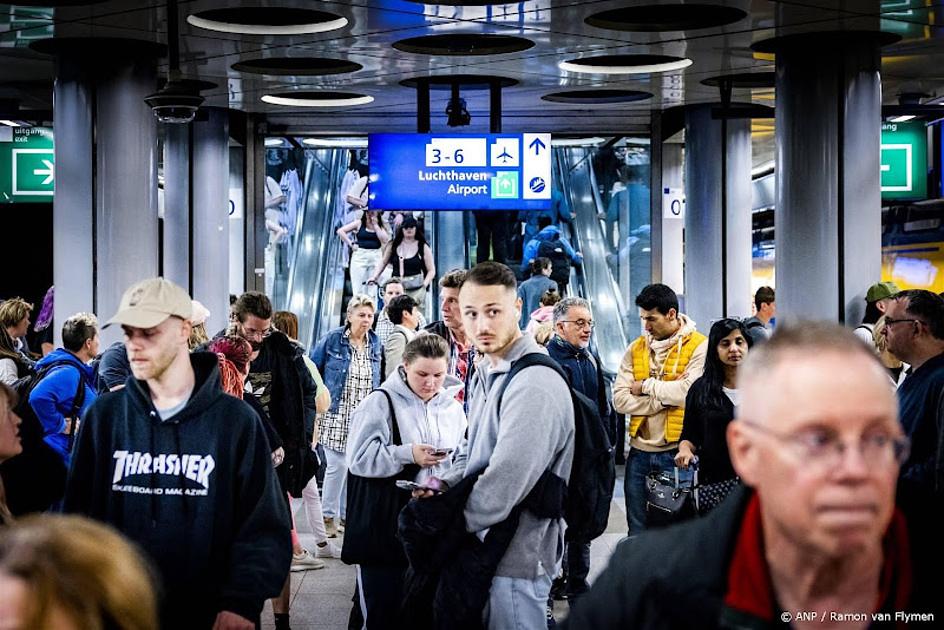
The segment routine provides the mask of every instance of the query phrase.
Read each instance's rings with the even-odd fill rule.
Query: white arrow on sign
[[[33,174],[39,176],[46,175],[46,179],[42,183],[43,185],[47,185],[53,182],[54,178],[54,163],[49,160],[43,159],[42,162],[46,167],[45,169],[34,169]]]

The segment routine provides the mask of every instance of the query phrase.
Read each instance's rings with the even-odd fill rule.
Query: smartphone
[[[419,484],[415,482],[404,480],[397,480],[395,483],[399,489],[411,491],[416,490],[431,491],[437,494],[441,493],[441,491],[425,486]]]
[[[450,455],[454,450],[453,448],[438,448],[431,451],[432,456],[442,457]]]

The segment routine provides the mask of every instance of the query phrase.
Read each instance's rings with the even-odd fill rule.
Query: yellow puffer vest
[[[676,343],[669,352],[663,365],[663,372],[658,380],[669,381],[675,381],[684,374],[694,350],[707,339],[703,334],[694,331],[682,339],[682,344]],[[634,380],[641,381],[654,376],[650,371],[650,351],[645,336],[641,336],[632,345],[632,353]],[[684,414],[684,407],[671,407],[666,409],[667,416],[666,423],[666,441],[671,442],[679,442],[683,426]],[[641,424],[647,416],[631,416],[629,431],[630,437],[635,437]]]

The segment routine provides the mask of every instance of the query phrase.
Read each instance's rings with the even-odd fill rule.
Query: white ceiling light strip
[[[674,61],[656,64],[623,66],[601,65],[594,65],[586,63],[578,63],[571,61],[564,61],[559,63],[560,69],[569,72],[588,74],[602,74],[623,75],[640,74],[661,73],[684,69],[694,62],[690,59],[686,58]]]
[[[269,104],[293,107],[349,107],[369,104],[375,100],[372,96],[366,95],[348,98],[297,98],[273,95],[263,95],[260,100]]]
[[[344,17],[325,22],[290,25],[259,25],[222,22],[211,20],[194,15],[189,15],[187,21],[191,26],[211,31],[235,34],[260,35],[270,36],[275,35],[305,35],[326,32],[342,28],[348,25],[348,19]]]

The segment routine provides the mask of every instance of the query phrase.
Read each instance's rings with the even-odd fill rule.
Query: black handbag
[[[713,483],[697,485],[694,491],[695,502],[697,511],[699,515],[705,515],[724,501],[730,492],[739,485],[740,481],[738,478],[735,478]]]
[[[407,562],[398,534],[398,519],[400,511],[410,500],[412,494],[396,487],[396,480],[413,480],[421,468],[415,464],[408,464],[395,476],[383,478],[369,478],[347,473],[347,487],[346,520],[341,559],[345,564],[356,564],[407,567]],[[401,446],[402,440],[392,400],[389,393],[382,389],[376,389],[387,398],[390,408],[392,444]]]
[[[646,481],[647,499],[647,527],[658,527],[668,525],[689,519],[697,515],[697,511],[693,494],[693,486],[697,486],[697,469],[691,486],[682,486],[679,481],[678,469],[674,468],[674,477],[665,472],[654,472],[649,474]]]

